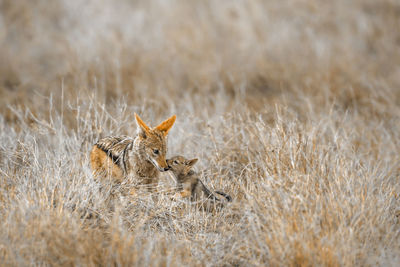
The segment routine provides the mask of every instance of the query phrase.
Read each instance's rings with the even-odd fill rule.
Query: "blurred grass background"
[[[123,96],[128,103],[141,103],[153,98],[158,106],[169,105],[170,99],[190,100],[196,106],[198,102],[211,102],[210,93],[214,96],[222,92],[228,107],[237,96],[257,109],[262,109],[264,104],[279,101],[282,93],[294,95],[303,94],[323,98],[318,101],[333,100],[347,108],[353,103],[376,94],[393,94],[392,100],[399,103],[398,87],[400,83],[398,50],[400,41],[399,22],[399,6],[397,1],[337,1],[333,3],[307,0],[301,1],[204,1],[200,3],[181,1],[51,1],[4,1],[1,5],[1,96],[3,107],[7,104],[23,104],[40,112],[39,103],[46,103],[42,96],[51,94],[59,100],[63,84],[66,99],[79,97],[95,92],[99,100],[108,103]]]

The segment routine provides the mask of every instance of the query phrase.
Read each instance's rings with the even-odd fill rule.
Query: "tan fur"
[[[103,180],[108,179],[114,183],[120,183],[127,178],[134,178],[138,184],[153,185],[158,183],[159,172],[168,170],[168,166],[165,157],[167,151],[166,138],[168,132],[175,122],[176,117],[175,115],[163,122],[158,126],[153,129],[146,125],[136,113],[135,116],[138,127],[138,135],[134,138],[126,136],[108,136],[98,141],[93,147],[90,154],[90,163],[95,178]]]
[[[114,181],[122,182],[124,174],[121,168],[118,167],[110,158],[105,152],[96,146],[93,146],[93,148],[90,154],[90,159],[92,170],[94,170],[96,174],[95,176],[98,177],[100,174],[102,177],[106,177],[111,178],[116,180]],[[103,171],[106,173],[101,173],[101,171]],[[108,174],[110,175],[105,175]]]
[[[181,156],[176,156],[167,160],[170,170],[173,174],[176,180],[178,185],[178,189],[180,190],[175,197],[179,196],[183,198],[188,198],[189,196],[192,201],[199,201],[201,207],[207,210],[213,210],[214,207],[220,208],[223,207],[224,200],[231,201],[231,197],[225,193],[217,191],[213,193],[206,187],[200,179],[199,176],[192,168],[198,160],[196,159],[189,160]],[[217,194],[223,197],[221,198],[216,196]]]

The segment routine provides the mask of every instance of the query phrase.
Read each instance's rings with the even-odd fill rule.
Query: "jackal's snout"
[[[157,158],[152,158],[151,160],[156,168],[161,172],[167,171],[171,168],[170,167],[164,157],[159,157]]]
[[[165,157],[166,156],[164,156],[160,158],[160,162],[161,160],[160,164],[159,164],[161,168],[160,167],[160,171],[168,171],[170,167],[169,166]]]

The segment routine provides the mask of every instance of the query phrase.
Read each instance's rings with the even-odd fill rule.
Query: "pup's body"
[[[112,136],[106,137],[100,140],[94,145],[90,154],[90,161],[92,170],[95,178],[103,180],[108,179],[114,183],[122,183],[127,177],[135,179],[139,184],[150,185],[156,185],[158,182],[159,171],[167,171],[169,168],[166,162],[165,156],[167,151],[166,141],[168,132],[175,121],[176,117],[175,115],[163,122],[153,129],[149,128],[140,118],[136,113],[135,115],[136,121],[138,125],[139,131],[136,137],[132,138],[127,136]]]
[[[224,201],[231,201],[231,197],[223,192],[216,191],[214,195],[203,183],[199,178],[199,175],[192,169],[193,165],[197,162],[197,159],[188,160],[181,156],[176,156],[167,160],[168,165],[176,180],[178,185],[178,189],[180,190],[179,195],[184,198],[189,197],[193,201],[199,201],[206,200],[205,204],[206,204],[205,208],[210,210],[212,206],[222,207]],[[216,194],[222,196],[223,198],[216,197]],[[211,199],[211,203],[209,202]]]

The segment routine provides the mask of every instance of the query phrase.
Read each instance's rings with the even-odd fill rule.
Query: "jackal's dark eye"
[[[158,155],[159,154],[159,150],[158,149],[154,149],[153,152],[154,154]]]
[[[179,162],[175,160],[174,159],[173,164],[177,165],[178,163]]]

